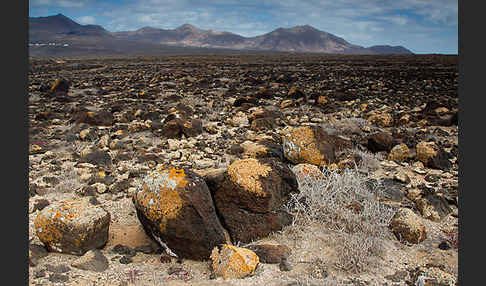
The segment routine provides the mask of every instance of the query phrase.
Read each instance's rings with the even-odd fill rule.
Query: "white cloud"
[[[96,17],[90,16],[82,16],[77,18],[77,22],[81,24],[94,24],[96,23],[95,18]]]

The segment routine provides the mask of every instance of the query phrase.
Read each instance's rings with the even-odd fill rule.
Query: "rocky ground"
[[[31,285],[342,285],[424,285],[423,277],[435,277],[436,285],[448,285],[458,277],[458,96],[458,56],[424,55],[380,56],[326,55],[175,55],[161,56],[86,58],[31,58],[29,72],[29,243],[31,254],[29,280]],[[264,146],[269,154],[290,166],[295,165],[284,156],[282,133],[299,126],[318,126],[350,143],[331,168],[343,169],[358,161],[368,160],[374,166],[365,170],[366,178],[382,181],[390,196],[383,201],[394,208],[408,208],[418,215],[427,232],[426,238],[418,243],[401,242],[390,232],[383,252],[372,267],[351,271],[339,267],[335,231],[310,224],[304,227],[290,225],[258,241],[281,244],[290,248],[289,269],[282,270],[282,264],[260,263],[253,276],[240,279],[214,279],[209,261],[181,260],[167,257],[157,243],[144,233],[131,198],[145,176],[159,164],[168,164],[192,170],[202,175],[216,169],[224,169],[237,159],[262,156],[259,150]],[[40,211],[58,201],[86,197],[111,214],[108,241],[95,256],[106,257],[106,267],[81,269],[78,255],[48,252],[36,234],[34,222]],[[361,153],[361,160],[347,155]]]

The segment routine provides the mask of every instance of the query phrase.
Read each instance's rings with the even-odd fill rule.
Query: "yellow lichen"
[[[315,136],[311,128],[305,126],[292,129],[289,133],[284,134],[283,138],[284,146],[284,151],[286,155],[289,159],[295,163],[309,163],[315,165],[327,165],[325,161],[325,157],[317,148],[317,144]]]
[[[183,169],[169,168],[162,166],[158,166],[155,172],[149,175],[145,180],[140,191],[136,194],[136,198],[140,206],[145,210],[145,214],[150,220],[155,221],[160,220],[159,226],[161,231],[164,231],[168,220],[176,218],[183,206],[182,199],[179,194],[180,188],[184,188],[188,183]]]
[[[210,257],[212,260],[212,264],[213,270],[216,276],[223,277],[224,279],[233,278],[242,278],[254,274],[256,267],[259,262],[258,256],[252,251],[248,249],[236,247],[228,244],[224,244],[219,252],[217,248],[213,249]]]
[[[262,190],[262,186],[259,180],[259,177],[266,177],[269,173],[271,171],[271,167],[265,165],[260,163],[257,159],[251,158],[247,158],[249,159],[238,160],[232,163],[228,168],[228,174],[233,182],[237,184],[242,187],[246,191],[254,193],[261,196],[266,196],[266,193]]]

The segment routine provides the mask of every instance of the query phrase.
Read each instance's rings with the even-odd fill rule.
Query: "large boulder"
[[[49,251],[65,253],[77,255],[82,255],[92,249],[102,248],[107,243],[110,220],[110,214],[100,207],[92,204],[89,198],[83,198],[78,200],[70,200],[53,203],[41,210],[34,221],[36,234]]]
[[[172,166],[159,166],[145,177],[132,198],[139,219],[146,233],[164,247],[169,254],[183,258],[202,260],[208,259],[211,251],[216,245],[227,242],[230,238],[218,219],[209,189],[202,177],[190,170],[176,168]]]
[[[211,185],[216,207],[221,218],[228,230],[234,242],[238,241],[247,242],[264,237],[292,222],[292,216],[286,212],[282,208],[290,193],[298,189],[296,178],[290,169],[280,161],[273,158],[265,158],[259,159],[249,158],[235,161],[229,166],[222,179],[212,181]]]
[[[284,155],[288,160],[295,164],[304,163],[309,163],[315,165],[322,165],[326,166],[332,163],[337,163],[336,154],[334,153],[351,145],[349,141],[334,135],[330,135],[319,126],[301,126],[285,131],[282,136]]]
[[[243,278],[254,274],[256,268],[259,262],[259,257],[252,251],[248,249],[242,248],[227,244],[223,244],[220,248],[216,247],[212,250],[211,257],[212,263],[211,263],[213,274],[214,272],[215,277],[223,277],[223,279],[239,278]]]

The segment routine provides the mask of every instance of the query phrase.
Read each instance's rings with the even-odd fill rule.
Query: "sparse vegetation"
[[[381,244],[389,233],[388,226],[396,210],[379,202],[376,197],[380,188],[369,189],[365,184],[366,178],[357,168],[334,171],[324,170],[322,177],[305,176],[298,180],[300,192],[292,195],[287,207],[289,211],[295,214],[294,224],[301,226],[309,225],[315,223],[335,232],[337,240],[335,246],[338,257],[334,266],[345,271],[360,272],[366,269],[373,257],[379,256],[382,249]]]

